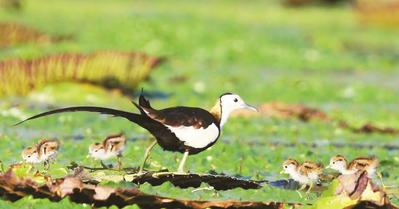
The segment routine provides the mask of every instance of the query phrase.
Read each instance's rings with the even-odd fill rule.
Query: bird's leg
[[[91,163],[91,167],[93,168],[96,168],[97,167],[97,163],[95,159],[93,158],[90,159]]]
[[[300,191],[301,191],[305,189],[307,185],[305,184],[304,184],[297,190]]]
[[[183,157],[184,158],[182,158],[177,171],[179,173],[184,173],[184,166],[189,154],[189,152],[187,151],[185,151]]]
[[[188,173],[184,172],[184,166],[189,154],[189,152],[187,151],[185,151],[178,168],[177,172],[172,172],[166,171],[168,172],[160,172],[152,174],[152,177],[157,178],[162,177],[160,176],[165,176],[169,175],[173,176],[174,175],[185,175]]]
[[[30,165],[29,171],[28,172],[34,171],[32,170],[39,170],[37,169],[36,168],[34,163],[29,163],[25,161],[24,162],[25,164]]]
[[[309,187],[306,192],[305,194],[306,196],[305,195],[305,200],[308,200],[310,196],[309,193],[313,187],[314,186],[314,182],[312,181],[310,181],[309,186]],[[305,185],[304,189],[306,187],[306,183]]]
[[[101,159],[100,161],[101,165],[103,168],[108,169],[108,166],[105,164],[104,163]]]
[[[48,160],[45,160],[44,163],[44,168],[46,171],[49,170],[50,166],[50,164]]]
[[[300,191],[298,190],[296,190],[296,191],[301,199],[303,198],[303,197]]]
[[[121,171],[122,169],[122,155],[118,155],[117,157],[118,165],[118,170]]]
[[[143,170],[146,162],[150,154],[150,152],[157,143],[157,142],[155,139],[146,150],[145,152],[143,161],[139,169],[139,173],[138,171],[139,174],[144,172],[143,171]]]
[[[306,192],[307,195],[311,190],[313,187],[314,184],[311,180],[308,190]]]
[[[300,197],[300,198],[304,198],[303,197],[300,191],[301,191],[306,188],[306,184],[304,184],[297,190],[296,191]]]
[[[385,190],[386,187],[383,182],[382,174],[380,172],[376,172],[376,174],[380,180],[381,182],[381,184],[384,190]]]

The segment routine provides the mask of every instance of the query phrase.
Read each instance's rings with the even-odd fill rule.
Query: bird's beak
[[[248,109],[258,112],[258,109],[256,107],[246,104],[245,103],[242,107],[242,108],[247,109]]]
[[[281,169],[280,174],[285,174],[285,172],[286,171],[282,170]]]
[[[329,165],[324,168],[326,169],[330,169],[332,167]]]

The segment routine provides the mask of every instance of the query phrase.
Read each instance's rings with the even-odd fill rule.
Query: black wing
[[[151,118],[158,121],[162,121],[164,124],[176,127],[181,126],[191,126],[197,128],[205,128],[212,124],[219,126],[218,121],[214,118],[212,114],[205,110],[200,108],[190,107],[184,107],[180,106],[180,107],[169,108],[157,111],[155,115],[150,115]]]
[[[140,94],[139,101],[139,105],[142,107],[147,108],[153,110],[153,109],[149,101],[150,100],[148,100],[144,97],[143,92]]]
[[[140,115],[133,113],[128,112],[109,108],[90,106],[78,106],[76,107],[70,107],[58,109],[53,110],[35,115],[15,124],[15,126],[30,120],[50,115],[65,112],[85,111],[88,112],[95,112],[103,114],[111,115],[125,118],[133,122],[137,123],[138,118],[140,118]]]
[[[135,102],[133,101],[130,102],[134,105],[135,105],[136,108],[140,111],[141,115],[148,116],[148,115],[144,110],[144,108]]]
[[[153,107],[152,109],[150,102],[144,97],[143,92],[140,95],[139,99],[139,103],[138,104],[132,101],[134,105],[138,108],[142,115],[146,115],[147,116],[152,115],[157,113],[157,109],[156,111]]]

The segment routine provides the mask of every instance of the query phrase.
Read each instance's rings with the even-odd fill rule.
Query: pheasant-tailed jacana
[[[217,140],[224,125],[229,117],[230,113],[237,109],[248,108],[256,111],[256,108],[246,104],[239,95],[231,93],[226,93],[221,95],[213,108],[209,111],[200,108],[180,106],[157,110],[151,107],[150,102],[141,94],[139,98],[139,104],[133,102],[140,112],[139,114],[108,108],[91,106],[82,106],[62,108],[38,114],[18,123],[17,125],[26,121],[53,114],[64,112],[81,111],[96,112],[125,118],[149,131],[154,136],[156,140],[146,151],[143,163],[139,171],[141,171],[152,147],[157,143],[165,150],[184,153],[183,157],[178,168],[178,172],[183,172],[185,162],[189,155],[196,154],[205,150],[213,145]]]

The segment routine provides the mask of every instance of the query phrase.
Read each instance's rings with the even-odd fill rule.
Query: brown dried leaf
[[[383,190],[373,183],[371,179],[368,176],[366,171],[358,172],[354,174],[350,175],[342,175],[338,177],[339,182],[339,186],[337,187],[336,194],[339,195],[348,196],[354,200],[359,200],[359,203],[352,207],[358,208],[358,205],[372,204],[378,206],[377,208],[391,206],[387,197],[387,195]]]
[[[354,127],[349,124],[345,121],[341,120],[336,120],[332,118],[326,113],[316,108],[310,107],[300,104],[289,104],[281,102],[275,101],[274,102],[264,103],[258,107],[258,112],[251,111],[247,110],[240,110],[233,113],[234,116],[246,117],[263,116],[267,117],[286,118],[295,118],[305,122],[312,120],[316,120],[328,122],[336,122],[339,127],[347,129],[352,131],[356,133],[363,133],[368,134],[372,133],[391,134],[399,134],[399,129],[394,128],[390,127],[379,127],[371,123],[365,124],[359,127]]]
[[[387,204],[383,205],[382,206],[374,203],[375,202],[367,201],[361,201],[355,205],[350,206],[343,208],[346,209],[398,209],[397,207],[391,204]]]
[[[355,174],[349,175],[340,175],[338,178],[339,184],[337,188],[336,193],[338,195],[344,194],[349,196],[353,199],[359,199],[361,195],[367,186],[369,179],[367,175],[367,172],[356,172]]]
[[[270,117],[285,118],[295,118],[299,119],[303,121],[308,121],[314,119],[325,121],[329,121],[330,119],[327,114],[315,108],[308,107],[304,105],[300,104],[289,104],[281,102],[275,101],[274,102],[264,103],[258,107],[258,112],[256,112],[245,110],[236,111],[233,115],[240,116],[254,116],[258,115]]]
[[[353,131],[357,133],[377,133],[394,134],[398,134],[399,132],[399,130],[391,127],[380,127],[373,125],[375,124],[368,123],[358,128],[352,128]]]
[[[377,1],[373,0],[356,0],[355,10],[359,18],[362,23],[389,26],[393,26],[395,27],[399,25],[399,0],[381,0]]]

